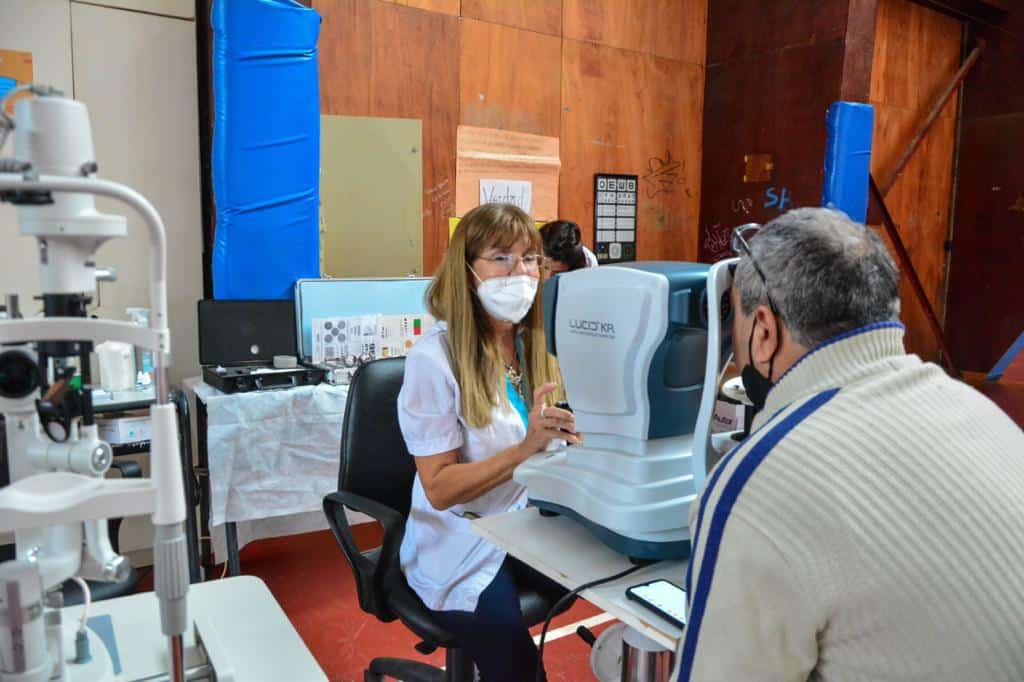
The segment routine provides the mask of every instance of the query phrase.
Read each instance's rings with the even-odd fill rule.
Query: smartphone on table
[[[686,612],[686,592],[682,588],[667,580],[659,579],[629,587],[626,592],[627,598],[641,604],[666,620],[681,628],[685,628]]]

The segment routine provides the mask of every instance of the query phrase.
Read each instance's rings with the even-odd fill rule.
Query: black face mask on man
[[[747,398],[752,402],[753,414],[759,413],[764,407],[768,394],[773,386],[772,377],[775,357],[778,347],[773,352],[769,362],[769,373],[768,377],[763,376],[754,366],[752,354],[752,342],[757,323],[755,318],[748,340],[748,362],[741,371],[741,379]]]

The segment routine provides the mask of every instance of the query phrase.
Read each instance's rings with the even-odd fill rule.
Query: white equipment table
[[[222,675],[229,673],[232,680],[250,682],[327,682],[326,676],[263,581],[250,575],[191,585],[188,595],[189,618],[203,622],[209,631],[199,633],[212,649],[215,640],[219,652],[225,657],[227,665],[218,672]],[[168,665],[168,639],[161,634],[157,599],[153,593],[143,593],[91,604],[90,623],[97,616],[110,616],[122,668],[120,679],[133,680],[159,679],[166,676]],[[195,633],[191,628],[184,636],[186,670],[200,665],[195,649]],[[74,606],[63,609],[64,624],[80,619],[82,606]]]
[[[472,522],[477,533],[514,557],[567,588],[574,589],[586,583],[621,572],[632,565],[627,558],[603,544],[578,523],[563,516],[543,517],[535,507],[478,519]],[[684,631],[653,612],[626,597],[627,587],[657,579],[665,579],[682,586],[687,568],[687,561],[676,560],[658,562],[618,580],[583,591],[580,596],[669,650],[675,650]]]
[[[337,489],[342,424],[347,401],[348,386],[323,384],[286,389],[225,394],[196,378],[183,381],[186,392],[194,402],[197,468],[202,485],[200,507],[200,536],[213,539],[201,542],[202,563],[207,579],[214,573],[211,546],[218,559],[226,557],[230,576],[240,574],[239,549],[251,540],[327,529],[322,507],[323,497]],[[353,523],[370,521],[366,516],[351,514]]]

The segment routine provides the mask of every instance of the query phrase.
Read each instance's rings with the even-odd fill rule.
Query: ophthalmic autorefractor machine
[[[608,545],[635,560],[683,559],[690,553],[689,507],[703,486],[708,464],[732,444],[731,434],[710,434],[721,369],[731,347],[729,291],[735,258],[711,265],[667,262],[604,266],[562,274],[547,282],[544,293],[549,350],[557,359],[568,401],[575,414],[577,427],[586,437],[584,444],[535,455],[516,469],[513,479],[527,487],[529,500],[545,514],[562,514],[576,519]]]

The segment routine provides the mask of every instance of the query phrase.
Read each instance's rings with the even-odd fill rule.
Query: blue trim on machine
[[[114,674],[119,675],[122,673],[122,664],[113,627],[111,616],[106,614],[90,617],[87,621],[87,627],[92,630],[100,639],[109,653],[112,663]]]
[[[557,351],[555,327],[555,316],[557,304],[559,280],[559,275],[555,275],[544,284],[542,297],[543,309],[543,315],[547,348],[549,354],[557,358]]]
[[[568,517],[579,523],[605,544],[614,550],[632,559],[647,561],[654,561],[684,559],[689,558],[691,544],[689,540],[670,542],[660,542],[644,541],[624,536],[587,519],[568,507],[529,497],[528,505]]]
[[[714,509],[696,588],[689,614],[689,620],[685,633],[679,677],[680,682],[689,680],[691,673],[702,622],[714,576],[715,566],[729,515],[745,485],[776,445],[807,418],[833,398],[840,390],[836,388],[817,394],[801,405],[758,440],[739,464],[727,482]]]
[[[656,349],[648,370],[647,392],[650,408],[648,438],[653,439],[683,435],[694,431],[703,391],[703,371],[692,385],[673,387],[666,385],[666,368],[669,358],[669,350],[679,333],[696,330],[706,335],[706,320],[699,314],[698,307],[704,298],[710,266],[705,264],[664,261],[642,261],[616,264],[616,266],[660,275],[669,282],[669,319],[665,335]],[[687,292],[685,310],[681,299],[675,297],[682,292]]]

